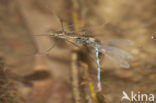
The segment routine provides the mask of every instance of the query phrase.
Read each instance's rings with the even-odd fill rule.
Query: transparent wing
[[[118,48],[106,46],[100,46],[98,47],[100,52],[104,53],[107,57],[117,64],[124,68],[129,68],[130,67],[127,61],[128,60],[133,59],[133,56],[129,53],[128,52]]]
[[[134,44],[133,41],[124,39],[117,39],[113,40],[109,40],[103,41],[99,44],[101,45],[108,46],[110,45],[111,46],[132,46]]]

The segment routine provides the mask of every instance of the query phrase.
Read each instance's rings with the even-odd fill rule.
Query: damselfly
[[[81,43],[85,45],[93,47],[96,51],[97,65],[97,81],[98,81],[97,85],[98,91],[101,91],[101,87],[100,72],[99,54],[99,52],[103,53],[105,55],[115,63],[124,68],[128,68],[130,67],[127,60],[133,59],[133,56],[129,53],[128,52],[121,49],[114,47],[117,46],[129,46],[133,45],[133,42],[129,40],[122,39],[110,40],[100,42],[98,41],[94,38],[93,37],[86,34],[85,33],[81,34],[79,32],[79,34],[72,32],[56,31],[54,32],[50,32],[45,35],[38,35],[41,36],[47,36],[59,38],[67,40],[73,39],[77,41],[76,42],[77,44]]]
[[[96,51],[97,65],[97,79],[98,83],[97,85],[98,91],[101,91],[101,87],[100,72],[99,54],[99,52],[103,53],[105,55],[110,59],[120,66],[124,68],[128,68],[130,67],[127,61],[128,60],[133,59],[133,56],[129,53],[121,49],[114,47],[115,46],[129,46],[133,45],[133,42],[129,40],[121,39],[111,40],[99,42],[94,39],[93,37],[87,36],[83,35],[85,36],[78,37],[76,42],[78,43],[82,43],[93,47],[93,49],[94,47]],[[109,46],[110,45],[112,46]]]

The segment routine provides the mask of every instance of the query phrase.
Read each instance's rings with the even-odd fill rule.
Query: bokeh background
[[[130,91],[145,93],[151,93],[156,95],[156,28],[156,0],[78,0],[4,0],[0,0],[0,75],[0,103],[123,103],[129,103],[129,101],[121,101],[121,97],[123,96],[122,91],[126,91],[130,95]],[[100,41],[104,40],[119,39],[125,39],[132,40],[135,44],[131,47],[124,48],[127,50],[134,56],[134,59],[128,63],[132,66],[128,69],[121,68],[108,59],[103,56],[101,58],[101,62],[102,72],[101,70],[102,88],[103,88],[101,92],[96,92],[96,63],[94,50],[82,46],[79,48],[65,40],[55,39],[47,36],[41,37],[32,35],[43,34],[52,30],[61,30],[61,25],[60,18],[63,22],[65,31],[73,31],[81,28],[83,32],[88,32],[93,36]],[[55,47],[46,55],[42,53],[55,44]],[[87,53],[80,51],[87,48]],[[74,24],[74,25],[69,27],[68,26]]]

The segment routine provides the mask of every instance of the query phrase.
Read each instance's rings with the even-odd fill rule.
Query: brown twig
[[[79,85],[79,78],[78,73],[77,60],[78,58],[75,52],[72,53],[72,57],[71,62],[72,60],[71,66],[72,80],[72,82],[73,94],[75,101],[75,103],[80,103],[80,98]]]

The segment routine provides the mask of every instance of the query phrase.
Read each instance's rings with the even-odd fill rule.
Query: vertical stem
[[[99,56],[98,48],[96,46],[96,52],[97,64],[97,85],[98,91],[101,91],[101,86],[100,73],[100,69]]]
[[[81,62],[81,64],[84,70],[86,79],[87,79],[87,83],[89,87],[90,91],[90,93],[87,92],[86,95],[86,97],[89,97],[86,99],[91,100],[86,103],[99,103],[97,98],[96,95],[95,88],[92,82],[91,81],[90,74],[89,76],[88,69],[88,65],[85,63]],[[91,96],[92,98],[93,99],[90,98]],[[87,88],[88,88],[88,87],[87,86]]]
[[[80,103],[80,98],[79,85],[78,71],[77,62],[77,57],[76,53],[73,52],[72,55],[72,62],[71,66],[73,67],[71,67],[72,69],[71,73],[72,71],[72,80],[73,78],[72,83],[73,94],[75,101],[75,103]]]
[[[71,67],[72,71],[72,78],[73,78],[72,82],[73,90],[73,94],[75,101],[75,103],[80,103],[81,101],[80,102],[80,97],[79,82],[78,68],[77,64],[78,56],[78,54],[74,52],[72,54],[72,69]],[[79,12],[78,14],[79,5],[78,0],[71,0],[73,8],[71,9],[73,9],[72,12],[72,21],[75,25],[74,26],[74,30],[79,29],[80,26],[78,25],[79,19]]]

